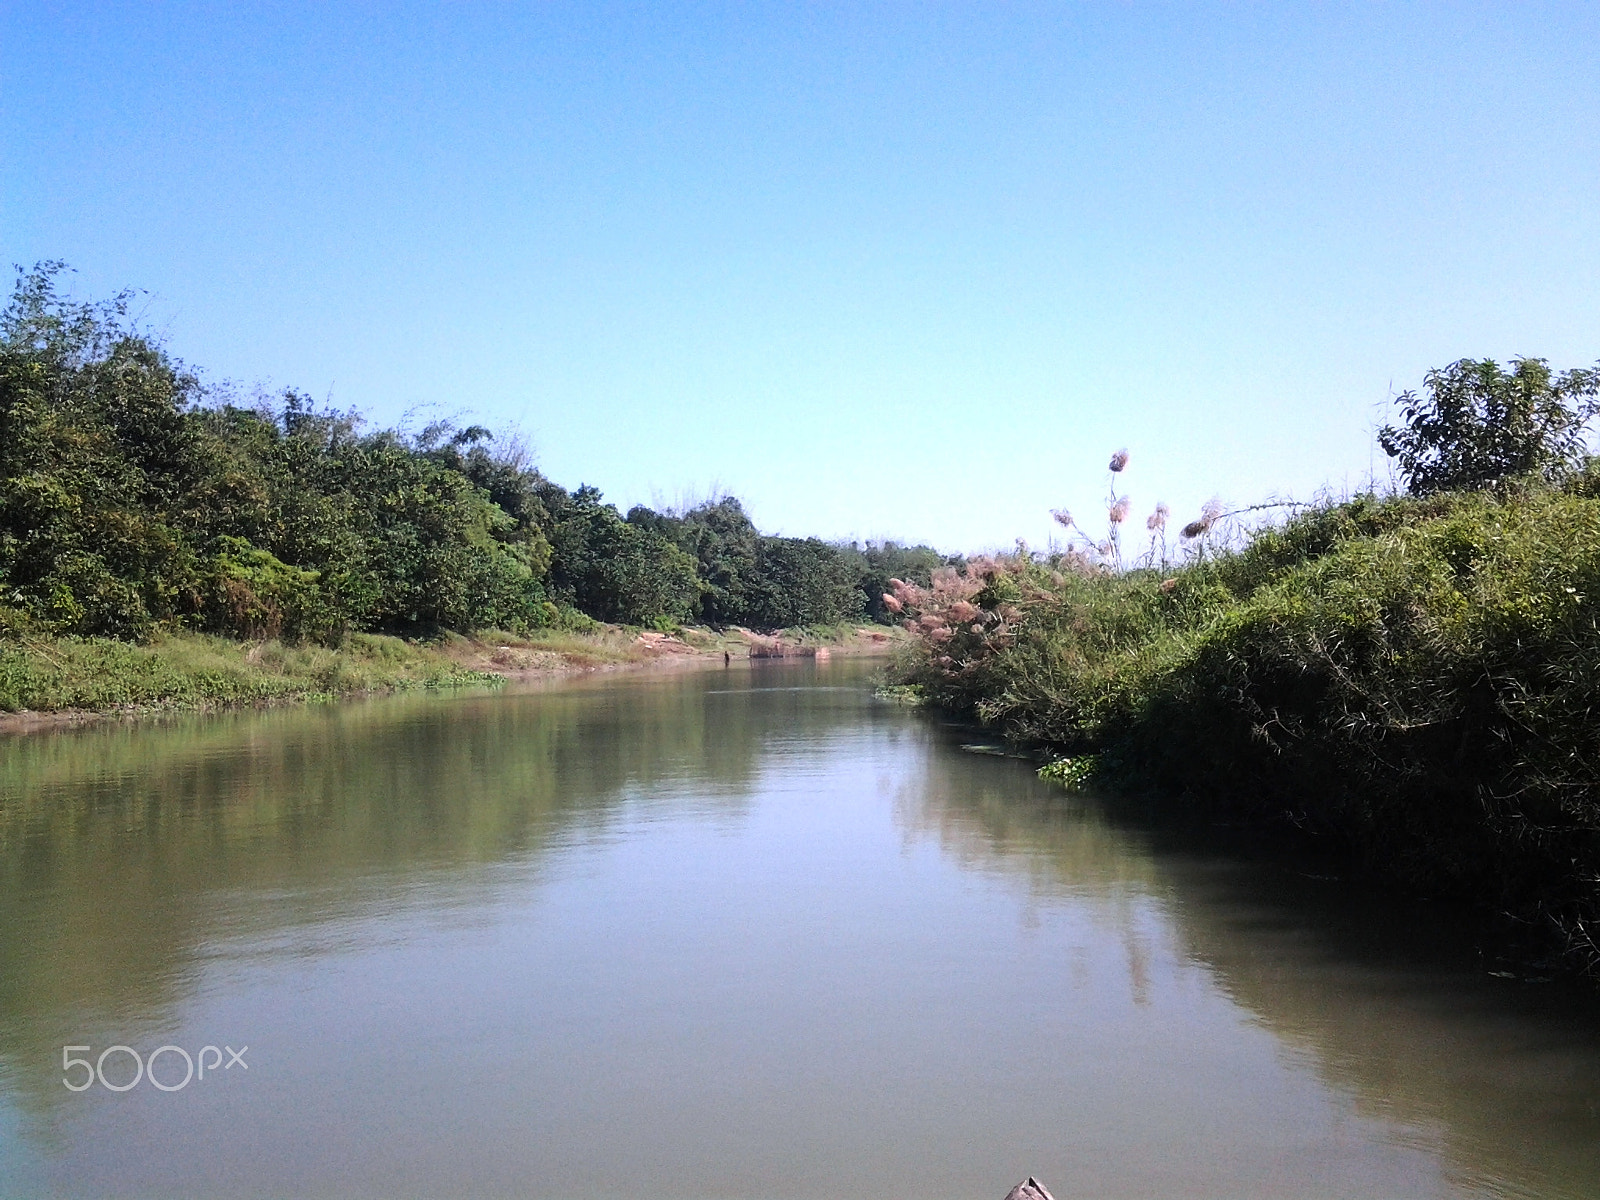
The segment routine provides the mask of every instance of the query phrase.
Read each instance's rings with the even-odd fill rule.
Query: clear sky
[[[299,388],[387,424],[421,405],[527,431],[546,474],[570,487],[591,482],[621,506],[724,488],[744,497],[761,527],[782,533],[922,539],[954,550],[1048,540],[1050,507],[1094,508],[1111,451],[1127,446],[1136,517],[1162,498],[1184,519],[1213,493],[1236,503],[1364,485],[1389,396],[1457,357],[1540,355],[1565,368],[1600,356],[1600,4],[660,4],[0,4],[0,248],[8,262],[67,259],[82,297],[147,288],[146,313],[177,354],[214,378]]]

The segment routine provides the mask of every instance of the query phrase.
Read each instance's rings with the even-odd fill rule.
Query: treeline
[[[166,625],[244,636],[332,641],[348,630],[404,631],[580,627],[595,620],[661,626],[690,621],[767,629],[884,617],[882,596],[893,576],[926,579],[942,559],[928,547],[842,545],[762,535],[733,497],[714,499],[680,514],[635,507],[624,516],[590,486],[570,491],[542,476],[516,441],[495,440],[483,427],[436,423],[413,437],[391,429],[366,432],[356,416],[319,407],[295,391],[251,405],[214,393],[127,318],[128,296],[96,304],[71,302],[56,291],[57,263],[22,274],[0,322],[0,634],[30,631],[140,639]]]

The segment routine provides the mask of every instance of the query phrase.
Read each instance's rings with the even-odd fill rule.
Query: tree
[[[205,470],[203,448],[182,414],[198,387],[194,378],[126,320],[127,293],[102,304],[73,303],[56,292],[61,263],[46,263],[19,276],[12,299],[0,317],[0,578],[6,604],[64,631],[141,637],[156,622],[183,610],[197,586],[196,556],[189,536],[196,490]]]
[[[686,620],[693,614],[702,588],[692,557],[647,524],[625,522],[614,506],[604,503],[600,490],[582,485],[569,495],[549,486],[541,498],[552,513],[551,581],[558,594],[586,613],[602,620],[633,624]]]
[[[761,537],[737,498],[724,495],[697,506],[684,514],[677,531],[677,543],[696,560],[698,572],[706,587],[701,602],[701,618],[714,625],[759,623],[759,617],[752,612],[750,595],[757,568]]]
[[[1395,399],[1405,424],[1385,427],[1379,433],[1380,447],[1397,462],[1412,494],[1485,488],[1518,475],[1554,476],[1578,464],[1586,454],[1585,431],[1600,405],[1600,369],[1574,369],[1553,377],[1545,359],[1515,358],[1508,372],[1492,359],[1463,359],[1425,376],[1426,397],[1409,390]]]
[[[907,546],[891,540],[880,543],[867,542],[863,547],[854,542],[838,547],[856,577],[866,616],[879,623],[891,623],[893,616],[884,603],[884,594],[892,591],[892,580],[898,579],[924,587],[930,586],[932,571],[943,565],[961,565],[961,559],[945,557],[927,545]]]
[[[758,558],[748,588],[748,608],[753,626],[772,629],[859,619],[864,603],[854,572],[837,548],[814,538],[804,539],[764,536],[758,542]]]
[[[486,432],[476,427],[454,434],[449,443],[409,441],[391,430],[363,435],[356,415],[321,409],[291,390],[277,403],[242,409],[202,382],[127,317],[127,294],[99,304],[76,302],[58,292],[59,263],[20,273],[13,297],[0,315],[0,631],[38,627],[59,633],[142,638],[161,626],[193,626],[250,636],[336,638],[345,628],[520,627],[546,620],[543,577],[549,557],[538,490],[543,479],[517,454],[484,446]]]

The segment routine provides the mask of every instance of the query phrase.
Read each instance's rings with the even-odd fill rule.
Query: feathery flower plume
[[[1064,508],[1051,510],[1051,515],[1056,522],[1064,527],[1070,528],[1073,523],[1073,518],[1069,510]]]
[[[1222,514],[1222,502],[1215,496],[1200,506],[1200,516],[1182,528],[1183,538],[1196,538],[1217,523]]]
[[[1181,532],[1181,536],[1188,539],[1195,538],[1208,531],[1223,514],[1223,506],[1218,498],[1214,497],[1202,505],[1202,512],[1199,518],[1185,526]]]
[[[904,606],[901,600],[892,594],[886,593],[881,596],[886,608],[890,611],[897,614],[903,611]]]
[[[1114,524],[1119,524],[1126,520],[1131,508],[1131,500],[1127,497],[1119,497],[1108,510],[1109,520]]]
[[[1109,470],[1114,473],[1119,473],[1123,471],[1127,465],[1129,460],[1129,452],[1125,449],[1121,449],[1114,453],[1109,464]]]
[[[974,592],[980,590],[984,582],[992,581],[1001,568],[990,555],[978,555],[969,560],[967,571],[967,582]],[[953,578],[955,572],[951,569]]]
[[[1153,532],[1165,529],[1170,512],[1169,507],[1163,502],[1158,502],[1155,509],[1147,519],[1147,529]]]

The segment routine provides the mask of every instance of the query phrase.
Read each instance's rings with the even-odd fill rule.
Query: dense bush
[[[1318,509],[1258,536],[1244,549],[1170,573],[1081,571],[1055,577],[1031,559],[980,562],[925,589],[902,586],[896,595],[923,637],[919,656],[905,669],[934,699],[1061,755],[1095,757],[1102,781],[1181,795],[1334,835],[1423,889],[1469,895],[1559,932],[1576,958],[1600,965],[1591,934],[1600,915],[1600,614],[1600,471],[1591,467],[1555,486],[1528,479],[1496,491],[1357,500]]]

